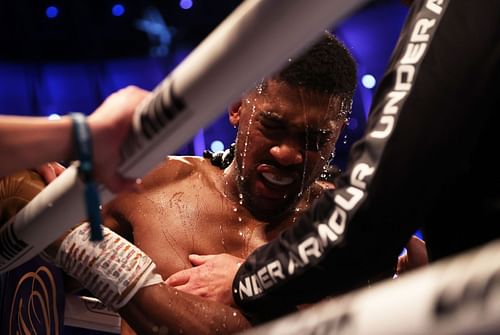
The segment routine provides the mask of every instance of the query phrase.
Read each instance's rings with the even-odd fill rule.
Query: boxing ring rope
[[[123,149],[125,159],[119,171],[129,177],[140,177],[147,173],[168,154],[174,152],[202,127],[215,120],[226,105],[237,99],[241,93],[257,81],[273,72],[313,41],[326,28],[343,18],[368,0],[319,0],[312,3],[307,0],[246,0],[230,15],[168,76],[155,89],[151,99],[142,105],[134,115],[133,131]],[[85,213],[83,197],[84,186],[77,176],[77,168],[73,165],[38,195],[0,230],[0,273],[10,270],[35,256],[68,229],[84,219]],[[113,195],[105,189],[101,189],[101,198],[104,202],[112,199]]]
[[[364,289],[318,304],[307,309],[242,333],[246,335],[299,335],[346,334],[394,335],[398,334],[415,335],[443,335],[447,334],[462,335],[477,335],[498,334],[500,329],[500,239],[478,249],[438,262],[402,276],[395,280],[388,280],[369,288]]]

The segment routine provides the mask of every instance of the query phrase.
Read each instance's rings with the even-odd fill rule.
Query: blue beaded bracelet
[[[85,203],[87,214],[91,229],[91,235],[90,239],[93,241],[100,241],[103,239],[101,223],[102,221],[100,209],[100,199],[97,185],[93,179],[92,144],[90,130],[86,121],[85,115],[81,113],[70,113],[73,125],[73,136],[78,158],[80,162],[78,169],[79,175],[85,184]]]

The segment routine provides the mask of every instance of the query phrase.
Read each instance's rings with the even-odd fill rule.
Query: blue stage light
[[[122,16],[125,12],[125,8],[122,4],[118,3],[112,7],[112,13],[113,15],[119,17],[117,16]]]
[[[180,0],[179,5],[181,8],[186,10],[191,8],[193,5],[193,4],[192,0]]]
[[[216,140],[212,142],[210,146],[211,151],[215,152],[219,151],[223,151],[224,149],[224,144],[223,142],[219,140]]]
[[[362,82],[363,86],[369,89],[374,88],[376,84],[376,80],[374,76],[370,74],[364,74],[362,78]]]
[[[46,16],[51,19],[56,18],[58,15],[59,11],[57,7],[53,6],[48,6],[46,10]]]

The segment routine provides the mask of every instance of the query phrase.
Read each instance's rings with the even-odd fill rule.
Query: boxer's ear
[[[240,114],[242,103],[240,99],[239,101],[234,103],[229,106],[228,110],[229,116],[229,120],[232,126],[237,127],[239,124],[240,118]]]

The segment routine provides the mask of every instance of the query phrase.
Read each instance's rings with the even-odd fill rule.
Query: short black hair
[[[321,93],[334,95],[350,99],[352,99],[356,85],[356,64],[351,54],[345,46],[345,45],[329,32],[325,32],[314,44],[301,55],[295,59],[291,59],[289,64],[276,75],[272,79],[282,80],[294,86],[301,86]]]

